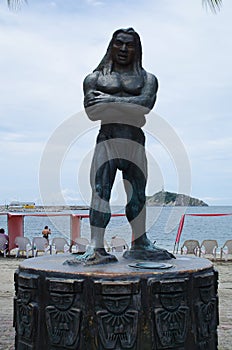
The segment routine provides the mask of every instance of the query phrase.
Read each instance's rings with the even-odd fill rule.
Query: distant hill
[[[208,206],[208,204],[199,199],[193,198],[187,195],[183,194],[174,193],[165,191],[160,191],[153,195],[147,197],[147,205],[150,206]]]

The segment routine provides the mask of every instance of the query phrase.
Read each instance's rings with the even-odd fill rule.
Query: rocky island
[[[146,198],[146,202],[148,206],[208,206],[208,204],[201,200],[196,198],[194,198],[184,194],[174,193],[166,191],[160,191],[155,194],[151,196],[147,196]]]

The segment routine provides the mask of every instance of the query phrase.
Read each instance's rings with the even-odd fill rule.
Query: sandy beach
[[[13,317],[13,308],[14,286],[14,273],[22,259],[18,259],[13,257],[7,258],[0,257],[1,280],[0,295],[0,314],[1,318],[0,329],[0,350],[14,350],[14,338]],[[218,350],[231,350],[232,338],[232,263],[231,261],[229,262],[218,262],[214,263],[215,267],[219,273],[219,307],[220,323],[218,329],[218,339],[219,343]]]

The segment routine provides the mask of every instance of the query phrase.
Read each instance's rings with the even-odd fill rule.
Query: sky
[[[38,204],[89,204],[90,191],[89,184],[89,169],[99,125],[88,120],[83,108],[83,79],[98,65],[104,54],[115,29],[132,27],[140,34],[143,50],[143,67],[157,77],[160,85],[154,110],[147,116],[147,123],[144,129],[147,138],[148,174],[147,195],[151,195],[163,188],[167,191],[184,193],[200,199],[211,205],[232,205],[232,122],[231,118],[232,84],[232,28],[231,24],[232,4],[231,0],[224,0],[221,9],[216,15],[203,7],[201,0],[149,0],[145,1],[119,0],[71,0],[61,1],[30,0],[17,11],[9,11],[6,1],[0,1],[0,116],[1,120],[0,137],[1,161],[0,186],[0,204],[7,204],[14,200],[25,201],[34,201]],[[111,203],[116,204],[125,199],[120,174],[116,180]]]

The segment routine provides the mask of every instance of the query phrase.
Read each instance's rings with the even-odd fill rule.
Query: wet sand
[[[14,287],[14,273],[18,266],[22,260],[13,257],[7,258],[0,257],[1,284],[0,289],[0,350],[14,350],[14,338],[15,334],[13,326],[13,309]],[[219,309],[220,323],[218,329],[218,339],[219,343],[218,350],[232,350],[232,275],[232,261],[229,262],[218,262],[214,263],[215,267],[219,273]]]

